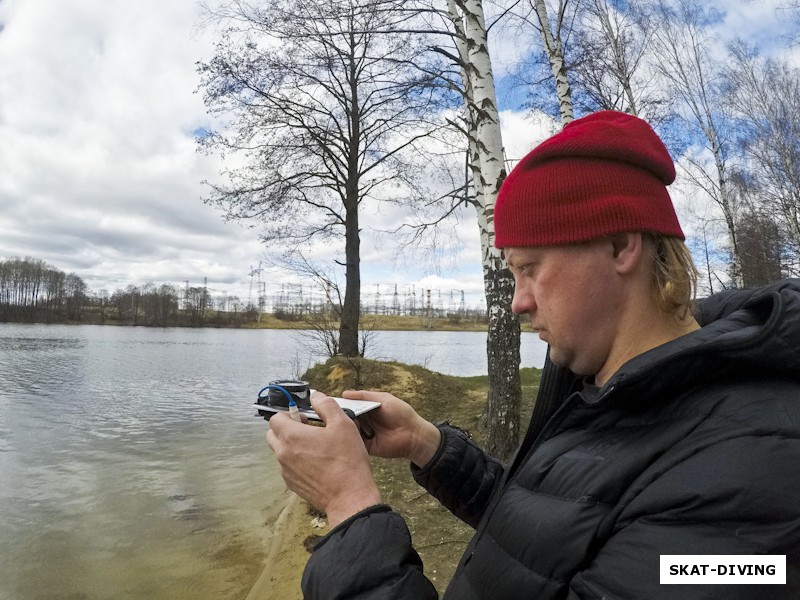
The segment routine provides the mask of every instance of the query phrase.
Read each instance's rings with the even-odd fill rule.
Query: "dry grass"
[[[369,330],[404,331],[420,331],[424,330],[447,331],[486,331],[487,325],[485,321],[454,317],[446,318],[429,318],[417,316],[363,315],[360,324],[362,329]],[[313,328],[311,324],[302,319],[296,320],[283,320],[276,318],[273,314],[264,313],[258,322],[254,321],[243,324],[241,328],[288,329],[306,329]],[[338,322],[331,322],[330,326],[338,329]]]

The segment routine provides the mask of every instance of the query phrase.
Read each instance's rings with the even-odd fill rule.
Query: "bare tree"
[[[332,357],[340,354],[338,328],[341,318],[343,307],[343,296],[340,283],[335,273],[307,258],[301,250],[293,255],[280,258],[275,261],[279,268],[290,271],[297,274],[304,280],[312,283],[322,290],[325,298],[318,310],[310,310],[304,316],[305,328],[297,332],[305,341],[305,345],[311,354]],[[357,356],[364,356],[366,348],[363,335]]]
[[[534,52],[531,58],[522,62],[518,67],[518,79],[526,86],[533,97],[537,97],[537,91],[546,80],[555,82],[554,90],[558,105],[558,113],[562,126],[574,120],[573,94],[570,79],[570,67],[566,57],[569,37],[573,30],[580,5],[582,0],[559,0],[554,7],[550,7],[545,0],[526,0],[522,2],[514,2],[508,11],[519,28],[522,37],[532,28],[541,43],[543,57]],[[544,61],[550,75],[543,75]],[[546,96],[553,97],[549,91]]]
[[[551,25],[545,0],[530,0],[531,6],[538,22],[538,26],[556,86],[556,94],[559,104],[559,109],[562,125],[566,125],[574,119],[572,92],[568,75],[568,69],[565,59],[563,32],[569,4],[569,0],[559,0],[554,21]]]
[[[685,152],[683,160],[689,178],[721,211],[726,224],[732,256],[731,275],[736,284],[741,286],[741,263],[737,241],[736,225],[739,211],[735,196],[730,189],[729,178],[732,138],[731,119],[724,100],[726,83],[722,67],[713,57],[713,40],[708,29],[715,16],[695,0],[678,0],[674,5],[663,0],[658,0],[654,9],[654,16],[660,24],[654,31],[653,42],[657,59],[656,66],[676,100],[675,110],[683,123],[689,139],[698,138],[704,141],[702,151]],[[710,155],[711,165],[706,159]]]
[[[731,86],[731,104],[735,110],[741,127],[741,146],[750,174],[749,186],[755,190],[757,209],[762,218],[767,217],[779,225],[791,247],[792,254],[800,256],[800,70],[776,59],[761,58],[754,49],[740,41],[730,47],[731,62],[728,75]]]
[[[291,0],[257,3],[229,0],[219,9],[208,11],[208,21],[224,26],[212,60],[198,64],[206,103],[211,113],[231,120],[229,133],[214,133],[202,138],[202,147],[242,163],[224,171],[225,183],[210,183],[212,193],[206,201],[221,208],[229,219],[241,219],[259,226],[262,240],[290,254],[313,238],[344,241],[345,292],[339,329],[339,352],[351,357],[359,354],[361,205],[368,200],[412,203],[426,195],[415,175],[422,160],[419,143],[437,127],[428,120],[437,107],[437,88],[428,85],[434,76],[416,68],[425,49],[414,34],[402,30],[406,17],[397,0],[349,0],[331,3],[320,0],[297,3]]]
[[[14,257],[0,261],[0,321],[43,322],[80,321],[88,298],[88,287],[82,279],[74,273],[66,274],[41,260],[30,257],[21,258]]]
[[[652,36],[657,23],[651,16],[642,0],[633,0],[623,3],[606,0],[583,0],[578,20],[578,30],[567,53],[572,67],[570,71],[575,93],[575,102],[589,110],[616,110],[639,116],[655,126],[667,119],[672,103],[670,97],[659,83],[659,79],[653,65]]]
[[[788,16],[789,21],[793,23],[796,27],[790,35],[788,41],[790,46],[800,45],[800,0],[788,0],[777,8]]]
[[[699,220],[700,230],[702,237],[696,237],[687,241],[693,254],[701,256],[703,267],[701,272],[705,271],[707,283],[698,280],[698,293],[702,290],[707,294],[713,294],[715,291],[715,280],[717,283],[717,291],[724,286],[717,273],[716,264],[716,257],[718,253],[716,249],[711,231],[714,224],[714,220]]]

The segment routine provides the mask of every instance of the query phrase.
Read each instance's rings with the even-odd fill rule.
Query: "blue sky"
[[[82,277],[94,291],[147,282],[201,285],[206,277],[210,288],[247,298],[251,271],[266,254],[254,231],[236,223],[225,223],[218,211],[203,204],[201,180],[215,177],[220,167],[218,160],[195,152],[194,136],[211,124],[198,93],[195,62],[211,55],[211,37],[198,30],[199,5],[185,0],[0,0],[0,245],[0,257],[33,256]],[[397,261],[389,239],[367,233],[362,247],[364,291],[392,290],[392,286],[439,289],[447,297],[451,290],[465,290],[468,303],[477,303],[483,293],[477,229],[473,213],[465,211],[454,226],[459,233],[436,269],[416,255]],[[500,101],[505,103],[503,118],[507,156],[518,158],[547,135],[552,126],[515,111],[520,97],[504,94],[508,69],[524,49],[507,35],[491,37],[495,71],[501,81]],[[727,13],[719,29],[727,36],[744,35],[766,47],[775,46],[788,25],[775,14],[776,2],[718,2]],[[297,278],[274,269],[262,273],[269,294]],[[382,209],[369,216],[378,230],[402,217],[396,210]],[[330,256],[329,247],[314,248],[316,257]]]

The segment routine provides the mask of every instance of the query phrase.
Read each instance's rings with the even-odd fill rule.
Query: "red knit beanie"
[[[601,111],[571,122],[560,132],[546,140],[525,156],[506,178],[499,192],[494,211],[495,247],[554,245],[585,241],[611,234],[632,231],[653,232],[685,240],[666,187],[676,179],[674,164],[664,144],[649,125],[637,117],[614,111]]]

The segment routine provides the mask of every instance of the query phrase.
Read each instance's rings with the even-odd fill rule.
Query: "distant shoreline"
[[[319,330],[319,325],[313,322],[300,319],[296,320],[277,319],[273,314],[263,314],[259,320],[253,320],[232,324],[221,323],[187,324],[179,323],[162,326],[158,325],[117,321],[108,319],[102,321],[93,319],[77,321],[40,321],[12,320],[0,321],[1,324],[80,325],[94,325],[128,327],[145,327],[157,329],[173,328],[206,329],[274,329],[297,330]],[[365,331],[408,331],[487,332],[487,323],[471,319],[443,318],[431,318],[418,316],[368,315],[361,316],[361,329]],[[332,322],[331,329],[338,329],[338,324]]]

